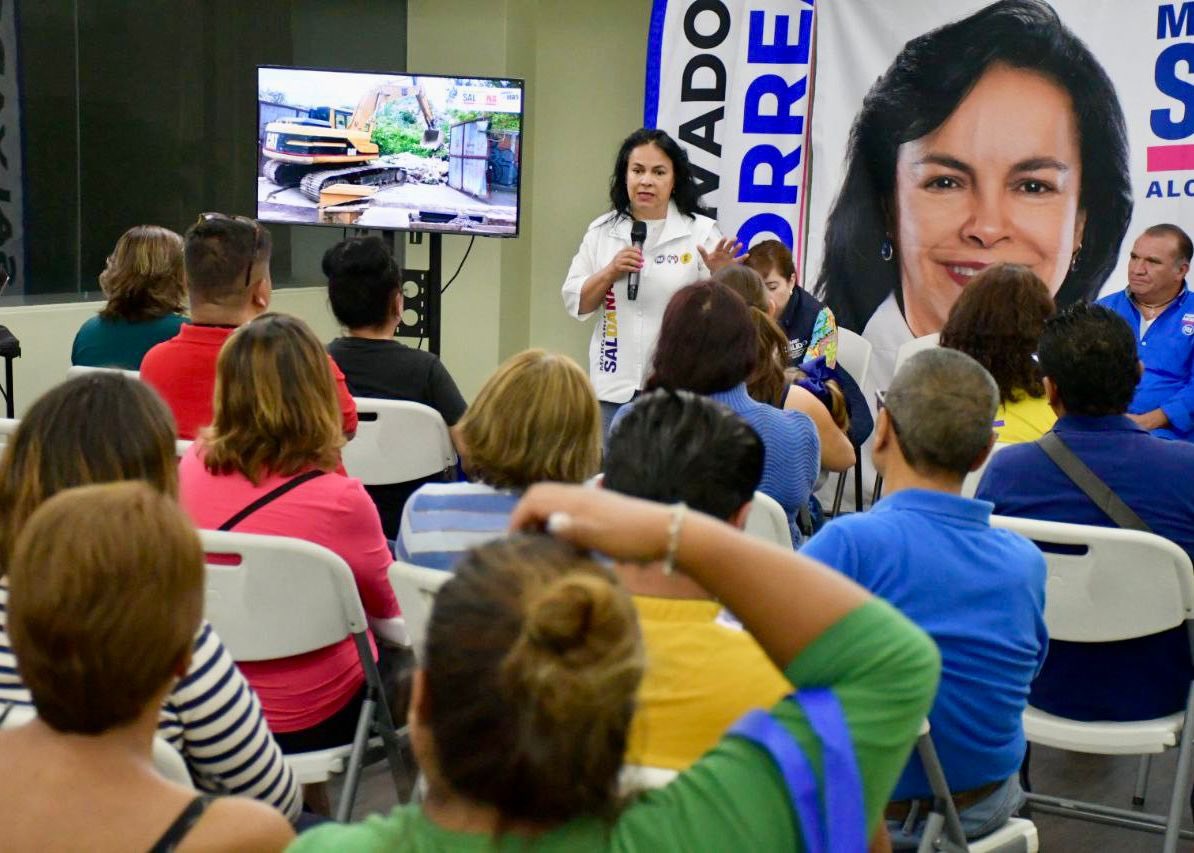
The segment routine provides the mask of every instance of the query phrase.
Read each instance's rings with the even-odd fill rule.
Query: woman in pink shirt
[[[217,366],[213,421],[180,462],[180,500],[199,528],[297,537],[327,547],[348,562],[373,629],[387,640],[405,642],[398,606],[386,574],[392,559],[374,506],[360,482],[337,473],[340,448],[344,442],[334,383],[323,346],[303,321],[286,315],[265,314],[237,330],[221,350]],[[364,676],[354,644],[349,637],[334,645],[291,658],[238,664],[260,697],[266,720],[284,752],[299,752],[351,742],[364,693]]]

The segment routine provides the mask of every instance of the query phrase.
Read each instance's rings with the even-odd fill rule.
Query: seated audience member
[[[713,278],[741,296],[748,306],[757,332],[758,349],[755,368],[747,379],[747,392],[753,399],[784,409],[802,411],[812,419],[817,428],[821,449],[821,464],[824,469],[834,471],[847,470],[855,461],[854,451],[844,425],[838,424],[831,407],[806,388],[788,379],[788,339],[767,312],[769,303],[762,280],[754,270],[739,264],[732,264],[721,269]],[[841,397],[841,408],[845,410],[845,399]]]
[[[511,356],[490,377],[456,427],[456,440],[461,446],[462,466],[472,482],[426,484],[414,493],[404,508],[396,550],[398,559],[423,566],[448,570],[466,549],[505,534],[510,514],[524,490],[537,481],[581,483],[598,473],[601,459],[601,416],[595,393],[585,371],[569,358],[537,349]]]
[[[198,537],[174,500],[144,483],[128,482],[69,489],[49,499],[29,516],[10,556],[8,626],[24,679],[39,714],[35,720],[0,734],[0,816],[7,850],[283,850],[294,832],[277,811],[246,798],[213,798],[164,779],[153,768],[151,746],[163,700],[174,690],[174,682],[190,669],[193,639],[203,617],[204,559]],[[64,535],[64,531],[85,531],[85,535]]]
[[[328,279],[329,299],[334,314],[348,334],[329,343],[328,351],[344,374],[348,389],[356,397],[391,399],[420,403],[436,409],[449,427],[456,425],[467,405],[443,363],[434,354],[407,346],[394,339],[403,311],[402,281],[399,267],[380,237],[346,239],[330,248],[323,257],[323,271]],[[377,507],[387,539],[395,539],[404,501],[427,479],[405,483],[365,486]],[[392,450],[401,454],[401,445]]]
[[[666,307],[646,389],[690,390],[725,404],[748,422],[762,438],[766,450],[763,476],[758,489],[776,500],[787,514],[794,542],[801,542],[801,533],[795,522],[796,514],[807,505],[820,468],[821,454],[819,437],[812,419],[800,411],[782,410],[750,398],[745,384],[757,361],[757,336],[747,304],[727,286],[713,280],[704,280],[680,289]],[[633,406],[633,402],[621,408],[614,422]]]
[[[1185,231],[1173,224],[1159,224],[1146,229],[1133,245],[1130,256],[1128,288],[1098,301],[1125,318],[1139,343],[1139,356],[1144,372],[1126,416],[1160,437],[1194,441],[1194,296],[1188,288],[1186,281],[1194,246]]]
[[[216,369],[213,422],[181,460],[179,468],[181,502],[199,528],[295,537],[323,546],[340,555],[351,569],[373,630],[397,644],[406,642],[396,600],[386,575],[392,559],[374,507],[358,480],[334,474],[344,440],[331,369],[324,348],[303,320],[279,314],[264,314],[234,332],[221,351]],[[343,641],[305,655],[268,661],[240,662],[240,668],[261,699],[265,716],[284,752],[299,752],[351,743],[365,690],[364,676],[353,640],[347,636]],[[307,799],[318,810],[322,803],[314,796]]]
[[[85,321],[76,334],[72,349],[71,364],[138,370],[145,353],[155,345],[176,336],[185,319],[186,295],[183,272],[183,243],[178,234],[159,226],[141,225],[128,230],[120,237],[99,278],[99,284],[108,301],[97,315]]]
[[[5,607],[9,584],[5,573],[15,541],[33,511],[56,493],[82,485],[129,480],[143,480],[173,500],[179,490],[174,427],[166,406],[148,386],[115,373],[96,373],[66,381],[50,390],[30,407],[7,445],[0,467],[0,703],[30,705],[32,700],[23,678],[25,667],[10,650]],[[298,786],[263,718],[259,702],[211,626],[204,620],[194,632],[187,666],[159,702],[158,733],[180,753],[200,791],[249,796],[273,806],[291,819],[298,818],[301,806]],[[107,676],[110,687],[123,683],[114,671]],[[130,593],[128,612],[137,613],[134,596]],[[120,590],[142,589],[131,580]],[[92,528],[83,524],[84,542]]]
[[[993,442],[992,421],[998,402],[998,388],[987,372],[970,357],[951,349],[938,348],[913,355],[894,378],[877,417],[874,462],[886,481],[885,495],[869,512],[837,518],[811,539],[801,553],[830,565],[902,611],[935,639],[942,654],[943,678],[929,718],[934,742],[969,837],[978,837],[1001,827],[1022,801],[1018,772],[1026,746],[1021,720],[1031,682],[1045,657],[1047,638],[1043,617],[1045,573],[1044,557],[1031,542],[1011,532],[989,526],[990,505],[959,496],[964,477],[983,462]],[[896,848],[915,848],[931,805],[932,791],[918,759],[909,762],[886,811]]]
[[[1157,437],[1125,416],[1140,377],[1135,336],[1126,322],[1107,307],[1077,303],[1047,322],[1038,349],[1046,396],[1059,417],[1050,435],[1061,442],[1154,532],[1173,541],[1194,557],[1194,446]],[[1192,673],[1191,654],[1184,626],[1154,636],[1095,645],[1052,641],[1043,670],[1032,685],[1030,704],[1048,712],[1082,720],[1139,720],[1164,716],[1184,709]],[[993,502],[996,514],[1102,526],[1119,525],[1052,461],[1040,444],[1030,443],[1008,448],[995,456],[984,473],[976,497]]]
[[[355,826],[322,826],[299,837],[293,849],[299,852],[407,849],[807,851],[787,788],[767,751],[737,735],[727,735],[671,784],[624,803],[617,785],[644,661],[633,605],[605,568],[577,547],[603,553],[616,561],[659,562],[675,556],[675,568],[733,611],[791,685],[814,684],[831,688],[843,707],[861,779],[860,819],[873,831],[933,696],[938,664],[932,643],[894,610],[815,562],[751,538],[708,516],[584,487],[544,484],[531,487],[511,519],[514,528],[549,526],[564,543],[539,535],[519,535],[470,550],[435,598],[422,670],[416,671],[410,719],[413,747],[429,787],[421,804],[406,804]],[[820,745],[799,705],[786,699],[775,704],[770,716],[805,754],[819,757]]]
[[[777,240],[766,240],[752,245],[743,263],[760,275],[767,289],[771,306],[771,315],[779,325],[790,342],[790,355],[793,366],[824,355],[829,366],[835,366],[837,359],[837,325],[832,311],[798,284],[796,271],[791,252],[786,245]]]
[[[269,309],[272,285],[269,272],[271,245],[270,233],[254,220],[213,213],[205,214],[186,232],[184,256],[191,320],[183,325],[177,336],[152,348],[143,358],[140,377],[156,389],[173,412],[180,439],[195,439],[200,429],[212,422],[212,400],[218,352],[236,328]],[[332,363],[344,434],[350,438],[357,428],[356,408],[339,369]]]
[[[941,332],[939,345],[961,351],[975,359],[989,372],[999,388],[1000,400],[994,423],[997,442],[1004,443],[1034,441],[1050,429],[1056,418],[1045,396],[1039,369],[1034,357],[1045,321],[1055,313],[1054,303],[1045,285],[1028,267],[1012,264],[998,264],[986,268],[973,277],[956,301]]]
[[[770,707],[792,688],[754,640],[703,587],[684,574],[665,574],[662,563],[619,563],[616,571],[633,598],[648,660],[630,732],[627,760],[629,764],[683,770],[714,746],[725,731],[749,709]],[[609,436],[602,486],[612,491],[667,504],[681,503],[743,529],[763,467],[763,444],[757,435],[743,420],[724,407],[691,392],[654,391],[640,398]]]

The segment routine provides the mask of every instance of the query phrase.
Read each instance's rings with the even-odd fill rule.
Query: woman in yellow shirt
[[[1052,428],[1056,418],[1046,399],[1035,352],[1045,321],[1055,313],[1055,304],[1044,283],[1027,267],[1015,264],[997,264],[985,268],[971,279],[954,305],[941,332],[940,345],[965,352],[983,365],[995,379],[1000,391],[1000,403],[993,426],[999,443],[1015,443],[1037,440]]]

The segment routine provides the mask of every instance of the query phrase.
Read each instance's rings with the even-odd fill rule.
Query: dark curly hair
[[[1045,323],[1038,347],[1041,370],[1054,384],[1067,414],[1090,416],[1121,415],[1128,411],[1141,375],[1135,334],[1123,317],[1105,306],[1085,303],[1078,303],[1062,311]]]
[[[626,185],[626,178],[631,152],[642,145],[653,144],[662,150],[672,163],[674,183],[671,199],[682,214],[691,217],[697,215],[708,215],[706,209],[699,203],[700,195],[686,152],[673,138],[664,131],[656,129],[641,128],[631,134],[623,141],[618,153],[610,183],[610,197],[612,209],[619,215],[632,218],[630,200]]]
[[[995,264],[975,275],[953,306],[940,337],[941,346],[962,351],[976,360],[991,374],[999,388],[1001,404],[1013,403],[1025,397],[1042,397],[1044,391],[1039,368],[1033,357],[1046,321],[1057,310],[1046,286],[1028,267],[1014,264]]]
[[[334,314],[339,323],[350,330],[380,326],[387,321],[394,295],[402,289],[402,276],[398,265],[383,241],[377,236],[348,238],[327,249],[322,260],[322,269],[328,280],[329,300]]]

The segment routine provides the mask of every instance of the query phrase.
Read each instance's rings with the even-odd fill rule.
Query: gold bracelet
[[[668,545],[662,569],[665,576],[673,575],[675,568],[675,561],[679,546],[679,539],[682,525],[688,509],[685,503],[681,502],[671,505],[672,512],[668,530]]]

